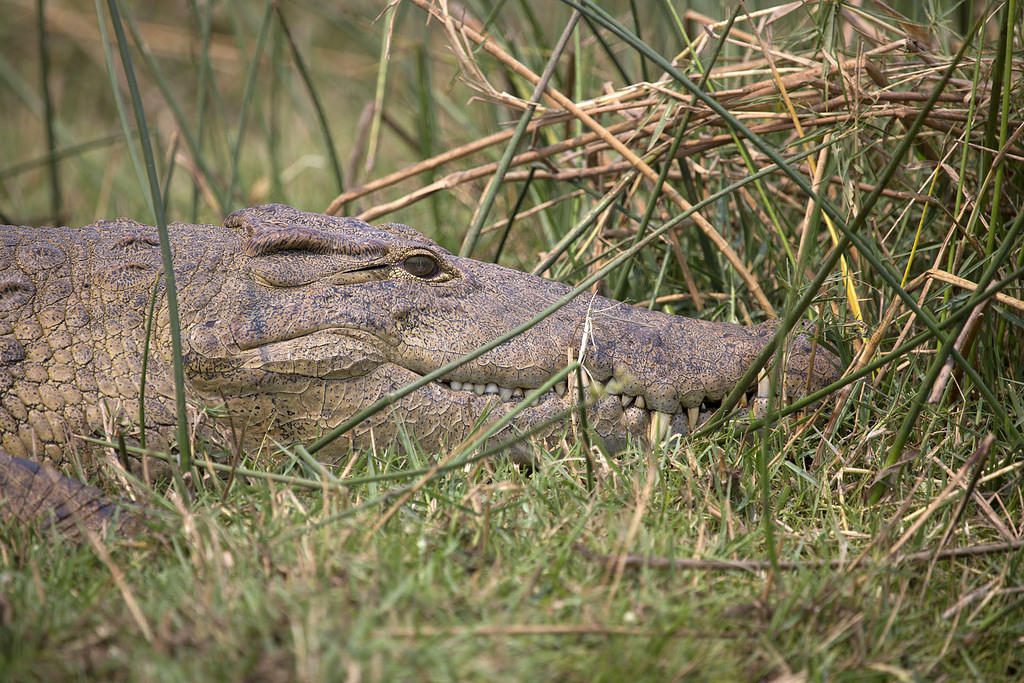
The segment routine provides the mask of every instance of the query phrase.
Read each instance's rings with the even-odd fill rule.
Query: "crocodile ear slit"
[[[249,235],[263,228],[272,226],[283,227],[301,221],[303,212],[290,206],[278,204],[269,204],[260,206],[243,208],[230,213],[224,220],[223,225],[229,228],[243,229]]]

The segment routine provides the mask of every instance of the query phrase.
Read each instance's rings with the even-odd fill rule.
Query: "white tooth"
[[[486,389],[486,385],[481,383],[479,384],[474,384],[473,387],[474,392],[478,395],[483,395]]]
[[[501,387],[499,391],[499,395],[502,401],[509,401],[512,397],[513,392],[512,389],[505,387]]]
[[[745,392],[739,397],[738,404],[740,408],[746,408],[748,404],[747,396]]]
[[[609,394],[614,395],[618,395],[622,394],[623,390],[623,385],[621,381],[616,377],[612,377],[606,384],[606,389]]]
[[[538,406],[540,401],[540,397],[536,397],[530,404],[531,407],[536,407]]]
[[[670,432],[671,421],[672,419],[672,414],[659,411],[657,413],[660,417],[660,427],[661,439],[667,438]]]
[[[757,396],[753,403],[751,410],[751,414],[756,418],[763,417],[767,412],[768,398],[770,390],[770,379],[766,373],[758,382]]]
[[[451,384],[451,389],[457,391],[461,391],[463,386],[461,382],[456,381],[452,381]]]
[[[689,429],[691,433],[695,430],[699,419],[700,413],[700,409],[697,405],[692,407],[688,408],[688,415]]]
[[[636,397],[634,405],[638,408],[642,409],[646,409],[646,403],[644,397],[641,395]]]
[[[485,385],[484,394],[498,394],[498,388],[496,383],[489,383]]]
[[[517,387],[512,390],[512,397],[519,399],[523,398],[525,394],[523,388]]]
[[[649,431],[649,441],[652,445],[661,442],[668,434],[671,421],[671,415],[660,411],[654,411],[651,417],[651,421]]]
[[[624,394],[620,394],[620,401],[623,408],[628,408],[634,403],[635,397]]]
[[[567,381],[563,381],[556,384],[554,388],[555,391],[559,397],[563,397],[567,392]]]
[[[596,379],[591,379],[588,389],[592,397],[599,398],[607,393],[606,386]]]

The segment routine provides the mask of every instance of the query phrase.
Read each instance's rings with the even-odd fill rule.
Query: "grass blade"
[[[145,115],[120,14],[118,0],[107,0],[107,6],[115,33],[125,76],[131,95],[133,108],[148,179],[148,188],[154,210],[154,217],[158,231],[164,275],[170,330],[177,421],[176,440],[181,466],[174,471],[181,495],[185,496],[185,490],[181,475],[182,470],[187,471],[191,470],[191,456],[190,435],[185,396],[180,321],[172,257],[165,212]]]

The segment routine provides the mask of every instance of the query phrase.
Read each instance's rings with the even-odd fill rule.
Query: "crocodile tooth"
[[[484,394],[495,394],[499,393],[498,386],[494,382],[485,384]]]
[[[567,382],[563,381],[556,384],[554,388],[555,392],[557,393],[559,397],[563,397],[567,392]]]
[[[464,385],[460,382],[456,381],[452,381],[450,385],[452,390],[458,391],[462,390],[463,386]]]
[[[588,385],[588,389],[592,397],[596,399],[601,397],[607,393],[606,385],[592,377]],[[583,376],[587,376],[585,372]]]
[[[638,395],[635,399],[635,404],[634,402],[635,407],[642,409],[646,409],[646,403],[644,398],[642,395]]]
[[[744,393],[740,395],[738,402],[738,406],[741,408],[746,408],[748,405],[747,393]]]
[[[613,377],[609,379],[605,386],[608,393],[612,395],[621,395],[623,391],[623,384],[617,377]]]
[[[513,394],[513,390],[509,388],[505,387],[500,387],[499,394],[500,398],[503,402],[507,402],[511,399]]]
[[[629,408],[635,402],[635,397],[624,394],[620,394],[620,401],[623,408]]]
[[[651,445],[661,442],[668,434],[672,416],[661,411],[654,411],[652,414],[648,437]]]
[[[512,394],[511,394],[513,398],[520,399],[524,397],[525,393],[523,389],[519,387],[517,387],[512,390]]]
[[[695,429],[698,423],[699,418],[700,414],[700,410],[699,406],[694,406],[687,409],[688,415],[689,431],[692,433]]]
[[[759,381],[757,389],[757,395],[753,403],[751,414],[756,418],[763,417],[767,412],[768,397],[770,390],[770,379],[766,372]]]
[[[478,395],[483,395],[486,389],[486,385],[481,383],[472,385],[474,392]]]

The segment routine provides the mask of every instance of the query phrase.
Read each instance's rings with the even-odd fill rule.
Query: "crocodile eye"
[[[435,276],[439,270],[439,266],[437,262],[433,257],[423,254],[415,254],[406,258],[402,263],[403,267],[411,274],[417,277],[426,279]]]

